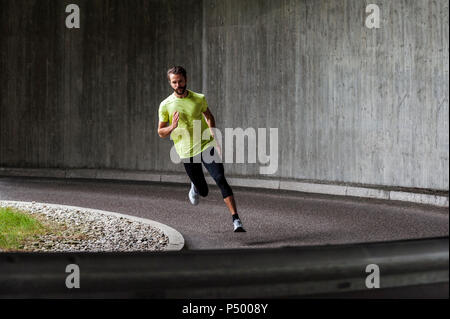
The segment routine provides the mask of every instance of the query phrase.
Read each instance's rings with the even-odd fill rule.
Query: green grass
[[[27,214],[19,210],[9,207],[4,208],[0,206],[0,249],[5,250],[17,250],[23,247],[24,243],[35,238],[40,235],[47,233],[47,227],[42,224],[41,222]]]

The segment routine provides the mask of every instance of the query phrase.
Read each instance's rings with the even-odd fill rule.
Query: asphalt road
[[[239,214],[247,233],[234,233],[231,216],[226,207],[216,186],[210,186],[210,192],[207,198],[201,198],[199,206],[192,206],[188,199],[189,185],[142,182],[104,181],[69,179],[53,179],[10,177],[0,177],[0,200],[32,201],[85,207],[116,212],[151,219],[175,228],[184,236],[187,249],[251,248],[372,242],[449,236],[449,208],[443,208],[400,202],[309,194],[294,192],[233,187]]]

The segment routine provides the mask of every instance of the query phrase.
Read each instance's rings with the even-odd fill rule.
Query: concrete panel
[[[176,183],[183,183],[190,184],[190,181],[188,176],[183,174],[161,174],[161,182]]]
[[[25,168],[27,169],[21,168],[1,168],[0,166],[0,176],[14,176],[37,177],[45,177],[60,178],[64,178],[66,177],[66,173],[64,169],[39,169]]]
[[[423,194],[416,194],[404,192],[397,192],[391,191],[390,194],[390,200],[406,201],[418,203],[423,204],[430,204],[438,206],[447,207],[449,206],[449,198],[444,196],[440,196]]]
[[[158,154],[167,154],[171,143],[160,139],[157,133],[157,112],[159,103],[172,92],[166,78],[166,71],[171,66],[180,64],[187,66],[191,89],[201,91],[202,80],[201,49],[202,7],[200,2],[194,0],[180,1],[139,0],[130,2],[119,0],[91,0],[69,1],[51,0],[17,1],[8,0],[0,2],[1,83],[0,144],[0,166],[12,167],[111,168],[137,170],[163,168],[174,170],[181,168]],[[81,11],[81,29],[65,29],[65,6],[70,3],[78,4]]]
[[[145,172],[122,171],[110,170],[106,170],[100,169],[102,170],[97,170],[96,177],[98,179],[104,179],[121,180],[144,181],[149,181],[160,182],[161,180],[160,174],[149,173]]]
[[[357,0],[280,1],[260,0],[240,1],[205,0],[206,60],[203,70],[208,80],[205,89],[217,115],[220,127],[278,127],[280,139],[280,165],[277,177],[325,181],[439,189],[448,189],[448,1],[376,1],[381,10],[381,29],[365,28],[365,7],[370,2]],[[236,164],[230,167],[231,173],[241,175],[259,175],[255,166],[250,170],[248,165]]]
[[[84,178],[93,179],[97,178],[97,170],[93,169],[67,169],[66,172],[66,178]]]
[[[353,187],[346,187],[346,195],[349,196],[363,197],[368,198],[389,199],[389,191],[374,189],[365,188]]]
[[[275,180],[251,179],[253,178],[242,178],[230,177],[232,178],[227,178],[228,183],[233,186],[250,187],[254,187],[272,189],[279,189],[280,183],[279,181]]]
[[[324,194],[337,195],[346,196],[346,186],[336,185],[319,184],[307,183],[296,182],[284,181],[280,181],[280,189],[310,193],[315,193]]]

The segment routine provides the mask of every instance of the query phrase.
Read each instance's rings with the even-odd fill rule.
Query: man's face
[[[170,84],[173,89],[178,95],[182,95],[185,93],[186,89],[186,80],[183,75],[179,74],[170,74],[169,76],[169,80]]]

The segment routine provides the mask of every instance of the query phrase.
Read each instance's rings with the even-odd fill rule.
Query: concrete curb
[[[428,194],[386,190],[381,189],[341,185],[323,184],[294,181],[288,181],[272,179],[244,178],[230,176],[226,178],[231,186],[297,191],[301,192],[332,195],[357,197],[401,201],[444,207],[449,207],[449,197]],[[96,169],[38,169],[4,168],[0,168],[0,176],[44,177],[65,178],[79,178],[120,180],[143,181],[157,182],[180,183],[189,183],[188,177],[183,173],[165,173],[138,171],[110,170]],[[215,184],[214,180],[208,176],[206,179],[207,183],[211,185]]]
[[[167,251],[178,251],[183,249],[185,244],[184,237],[178,231],[171,227],[161,223],[152,220],[118,213],[94,209],[82,207],[65,205],[47,203],[39,202],[35,202],[35,203],[58,209],[65,209],[63,208],[81,210],[89,212],[118,217],[121,217],[132,221],[139,222],[149,225],[162,231],[169,239],[169,244],[162,250]],[[32,202],[13,201],[5,200],[0,200],[0,203],[13,204],[32,204]]]

